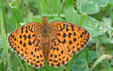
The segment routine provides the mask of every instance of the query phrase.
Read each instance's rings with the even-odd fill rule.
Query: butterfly
[[[90,33],[88,31],[81,27],[77,25],[71,23],[59,21],[56,21],[49,24],[47,18],[46,20],[46,16],[43,16],[43,20],[42,20],[41,24],[37,22],[32,22],[25,25],[21,26],[12,32],[8,37],[8,42],[11,48],[19,55],[24,58],[25,61],[32,66],[36,68],[39,68],[45,65],[45,59],[47,59],[47,64],[53,67],[60,67],[60,66],[65,64],[66,63],[71,59],[73,54],[75,54],[81,50],[88,42],[90,38]]]

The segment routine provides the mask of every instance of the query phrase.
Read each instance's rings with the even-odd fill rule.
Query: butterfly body
[[[45,56],[46,59],[47,57],[47,56],[49,52],[49,42],[50,44],[49,39],[49,33],[50,35],[49,30],[50,30],[48,20],[47,21],[46,16],[43,16],[43,21],[42,19],[41,27],[42,33],[40,37],[42,37],[42,43],[43,53]]]
[[[46,16],[43,16],[43,19],[41,24],[37,22],[32,22],[22,26],[13,31],[8,37],[8,40],[9,44],[11,47],[15,52],[26,60],[28,64],[37,68],[39,68],[45,65],[45,59],[47,59],[48,66],[49,65],[53,67],[60,67],[60,66],[65,64],[66,63],[71,59],[72,55],[73,54],[74,54],[81,50],[88,42],[90,38],[90,33],[86,30],[83,28],[77,25],[71,23],[59,21],[56,21],[49,24],[47,18],[46,20]]]

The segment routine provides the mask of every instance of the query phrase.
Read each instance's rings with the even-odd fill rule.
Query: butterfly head
[[[43,16],[43,18],[42,22],[46,23],[47,22],[49,21],[46,19],[46,16]]]
[[[44,29],[44,31],[47,31],[47,27],[49,26],[48,21],[46,18],[46,16],[43,16],[42,25],[42,26]]]

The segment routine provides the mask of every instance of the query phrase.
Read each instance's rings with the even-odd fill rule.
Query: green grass
[[[74,9],[73,0],[68,1],[68,0],[63,1],[59,0],[20,0],[16,1],[2,0],[0,2],[0,47],[0,70],[3,71],[8,71],[6,70],[15,71],[53,71],[51,70],[58,71],[113,71],[113,27],[112,22],[113,24],[113,9],[112,11],[113,5],[113,1],[111,0],[101,0],[103,1],[97,0],[76,0],[76,8],[77,10]],[[14,53],[7,42],[7,38],[10,33],[17,28],[22,25],[32,22],[37,22],[41,23],[42,16],[47,16],[49,13],[49,15],[47,18],[49,22],[49,23],[55,21],[62,21],[76,24],[84,28],[90,32],[91,36],[90,40],[87,46],[82,50],[74,55],[73,56],[71,60],[63,66],[59,67],[60,68],[51,67],[46,64],[44,67],[35,69],[36,68],[32,67],[25,62],[24,59],[19,56],[15,53]],[[64,6],[63,4],[61,7],[60,5],[65,2]],[[25,4],[28,6],[27,7],[23,5]],[[57,6],[60,6],[58,9],[55,8],[59,7]],[[57,10],[53,11],[55,9],[56,9]]]

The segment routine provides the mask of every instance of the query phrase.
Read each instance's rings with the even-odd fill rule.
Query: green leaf
[[[6,37],[4,26],[3,18],[3,14],[1,8],[0,10],[0,18],[1,30],[2,39],[5,50],[6,55],[8,63],[8,64],[10,71],[12,71],[11,66],[9,59],[7,46]]]
[[[68,9],[65,10],[65,18],[66,22],[73,23],[77,25],[79,24],[81,17],[80,16],[76,11],[76,9],[75,11],[73,6],[69,6]]]
[[[6,56],[5,48],[3,48],[0,55],[1,59],[4,59]]]
[[[73,65],[69,68],[73,71],[85,71],[85,69],[84,68],[77,65]]]
[[[96,60],[90,70],[91,71],[93,70],[95,66],[101,62],[103,60],[107,58],[107,59],[111,59],[113,57],[110,55],[104,54]]]
[[[74,65],[83,66],[84,66],[83,55],[81,54],[76,60],[74,64]],[[89,53],[88,58],[88,63],[92,62],[96,56],[96,52],[94,51],[89,51],[88,55]]]
[[[41,1],[38,1],[39,11],[40,14],[47,14],[51,12],[49,7],[47,6],[46,2],[42,1],[44,0],[39,0]]]
[[[13,1],[10,3],[9,4],[11,12],[11,13],[14,23],[10,23],[13,25],[17,25],[15,26],[18,27],[21,25],[18,23],[23,21],[23,19],[20,12],[18,4],[19,3],[15,0],[16,1]]]
[[[74,1],[75,0],[65,0],[66,8],[67,8],[71,5],[73,5]]]
[[[54,19],[50,19],[49,22],[50,23],[56,21],[64,21],[62,18],[54,17]]]
[[[84,14],[93,14],[99,12],[99,7],[104,7],[108,4],[109,0],[79,0],[80,2],[79,10],[82,14],[86,13]]]
[[[112,23],[111,18],[103,18],[103,21],[108,24],[105,25],[109,28],[113,28],[112,27]],[[112,30],[107,29],[109,30],[107,32],[110,37],[112,37]]]
[[[61,71],[65,68],[62,66],[61,66],[58,68],[49,66],[47,63],[46,65],[39,69],[42,71],[54,71],[52,70],[57,71]]]
[[[85,20],[83,26],[82,24],[83,28],[84,28],[89,31],[92,37],[95,37],[99,35],[103,34],[107,31],[107,27],[105,23],[103,22],[101,22],[91,17],[87,16],[86,16]]]
[[[113,7],[113,0],[109,0],[109,2]]]

